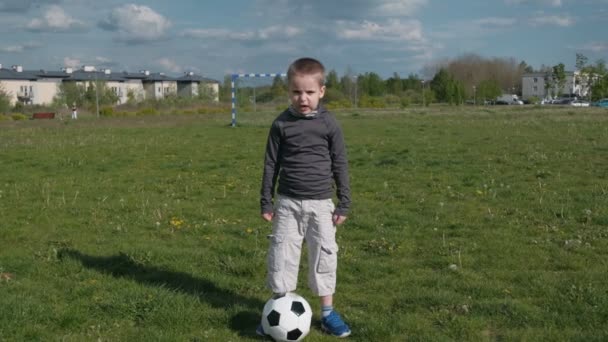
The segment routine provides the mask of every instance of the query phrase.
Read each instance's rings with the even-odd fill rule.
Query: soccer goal
[[[281,96],[280,91],[286,86],[283,80],[287,75],[284,73],[265,73],[257,74],[252,73],[250,74],[231,74],[231,83],[232,115],[231,126],[235,127],[237,123],[237,108],[240,102],[250,102],[253,106],[254,112],[259,97],[264,95],[264,99],[268,99],[272,100],[274,96]],[[238,86],[239,80],[265,80],[266,84],[261,87],[255,82],[253,86],[243,87]],[[264,94],[266,93],[258,94],[259,89],[263,89],[268,88],[270,92],[268,96]]]

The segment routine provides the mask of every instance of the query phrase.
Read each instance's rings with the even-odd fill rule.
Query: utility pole
[[[426,106],[425,93],[425,81],[423,80],[421,80],[422,88],[422,102],[424,108]]]
[[[99,106],[99,102],[98,81],[97,72],[98,71],[94,70],[95,86],[96,105],[96,115],[98,119],[100,117]]]
[[[476,87],[477,86],[473,85],[474,97],[474,105],[476,105]]]
[[[358,76],[354,75],[356,76],[353,76],[354,82],[354,108],[357,108],[357,102],[358,80]]]

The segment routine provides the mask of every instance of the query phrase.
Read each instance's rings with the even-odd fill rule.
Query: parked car
[[[602,99],[591,104],[594,106],[606,108],[608,108],[608,98],[603,98],[605,99]]]
[[[590,105],[590,103],[586,101],[578,100],[574,100],[569,103],[569,105],[579,107],[589,107]]]

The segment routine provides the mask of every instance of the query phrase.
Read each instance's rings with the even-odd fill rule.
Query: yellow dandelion
[[[253,229],[252,228],[248,228],[247,227],[246,232],[249,234],[253,233]]]

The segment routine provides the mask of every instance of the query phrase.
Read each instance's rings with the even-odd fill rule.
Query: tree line
[[[457,58],[442,60],[426,66],[422,72],[423,76],[411,74],[403,78],[396,73],[386,79],[382,79],[377,73],[371,72],[356,74],[349,69],[341,76],[334,70],[329,71],[326,78],[326,91],[324,102],[329,106],[345,108],[354,107],[378,108],[399,106],[403,107],[413,104],[428,105],[432,103],[442,103],[457,105],[465,103],[482,103],[493,100],[504,93],[522,95],[522,78],[524,74],[537,72],[544,75],[546,91],[552,98],[570,94],[563,94],[566,80],[566,71],[563,62],[553,66],[545,66],[535,69],[524,61],[518,61],[512,58],[485,58],[475,54],[466,54]],[[587,57],[578,53],[576,67],[578,72],[575,81],[589,90],[589,101],[608,97],[608,79],[604,60],[599,60],[593,64],[589,64]],[[255,100],[259,103],[271,103],[278,100],[283,102],[286,98],[287,86],[282,78],[276,77],[271,85],[261,87],[249,86],[238,87],[238,106],[249,106],[256,90],[257,94]],[[220,98],[224,101],[230,101],[231,90],[228,86],[221,88]],[[230,77],[227,76],[223,85],[230,85]]]
[[[411,104],[428,105],[432,103],[444,103],[458,106],[466,102],[479,103],[494,99],[504,93],[521,94],[521,76],[526,73],[538,72],[543,74],[547,93],[554,97],[560,97],[566,81],[566,71],[563,62],[553,66],[542,66],[536,70],[524,61],[518,61],[513,58],[488,58],[473,54],[466,54],[456,58],[437,61],[424,67],[421,75],[413,74],[403,77],[396,73],[385,79],[375,72],[356,73],[348,68],[341,77],[334,69],[329,71],[326,78],[326,92],[324,102],[331,107],[349,108],[356,107],[374,108],[395,107],[406,107]],[[119,98],[102,81],[85,86],[72,83],[61,84],[58,94],[53,103],[53,107],[65,106],[70,107],[74,105],[84,108],[115,106]],[[594,101],[608,96],[608,73],[605,61],[601,59],[592,64],[584,54],[576,54],[576,83],[585,87],[588,91],[588,99]],[[238,106],[245,107],[259,104],[285,104],[287,97],[287,86],[283,78],[275,77],[270,85],[262,86],[243,86],[238,88]],[[231,103],[231,79],[228,74],[220,88],[220,102]],[[8,94],[0,86],[0,113],[5,113],[11,110]],[[135,94],[127,93],[127,105],[133,106],[142,99],[135,99]],[[203,94],[194,100],[203,103],[211,103],[211,97]],[[155,101],[176,103],[176,99],[170,98]],[[149,101],[144,101],[144,106],[150,106]]]

